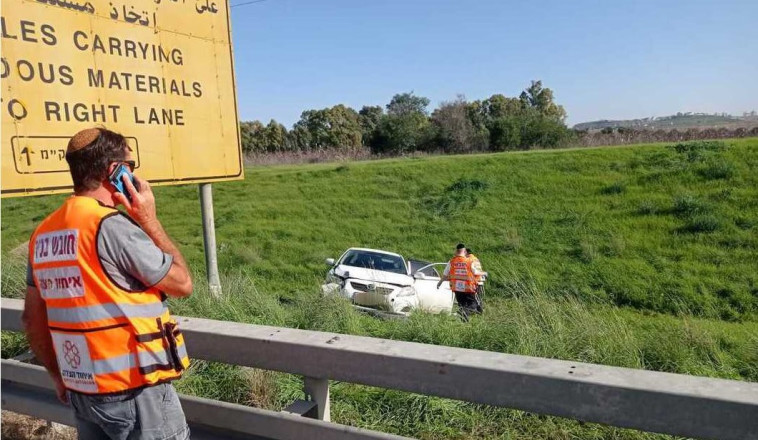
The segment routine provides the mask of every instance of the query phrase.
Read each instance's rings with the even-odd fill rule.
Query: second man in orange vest
[[[443,276],[437,286],[439,288],[443,281],[449,281],[451,289],[454,293],[459,307],[466,313],[481,313],[482,310],[476,297],[478,277],[483,274],[477,260],[469,257],[465,245],[461,243],[457,245],[455,255],[448,263],[443,273]]]

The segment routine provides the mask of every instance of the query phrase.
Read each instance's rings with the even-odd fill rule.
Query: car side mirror
[[[420,272],[415,272],[413,276],[415,279],[424,280],[426,279],[426,275],[424,273]]]
[[[326,265],[331,267],[334,266],[335,262],[335,259],[333,258],[327,258],[325,261],[325,263]]]

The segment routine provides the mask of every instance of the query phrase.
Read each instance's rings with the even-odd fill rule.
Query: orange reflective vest
[[[450,260],[450,270],[449,277],[452,290],[455,292],[476,293],[476,279],[471,267],[472,260],[465,256],[456,256]]]
[[[472,271],[477,270],[475,271],[481,273],[482,271],[480,260],[473,254],[469,254],[468,256],[471,261],[472,261],[471,265]],[[476,284],[478,285],[483,283],[481,275],[474,275],[475,277]]]
[[[118,210],[102,205],[94,198],[74,196],[68,199],[39,225],[30,239],[29,250],[35,284],[46,305],[49,328],[63,382],[68,389],[89,394],[105,394],[148,386],[178,378],[190,364],[183,338],[163,301],[166,295],[152,287],[142,291],[127,291],[117,286],[103,269],[97,251],[97,235],[100,224],[105,218],[120,214]]]

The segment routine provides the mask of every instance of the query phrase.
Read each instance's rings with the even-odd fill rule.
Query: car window
[[[404,260],[400,257],[376,252],[357,250],[351,250],[344,255],[339,264],[349,266],[365,268],[401,274],[407,274]]]
[[[416,273],[420,269],[432,263],[420,260],[416,260],[410,259],[409,261],[411,269],[411,274]],[[440,276],[434,266],[430,266],[423,269],[422,273],[428,277],[434,277],[439,278]]]

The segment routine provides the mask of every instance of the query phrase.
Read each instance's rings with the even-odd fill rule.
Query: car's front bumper
[[[410,295],[401,295],[403,287],[384,283],[355,279],[347,279],[342,284],[334,283],[329,283],[322,285],[322,292],[326,295],[337,295],[345,297],[358,307],[384,311],[392,313],[406,315],[418,307],[419,302],[416,294]]]

